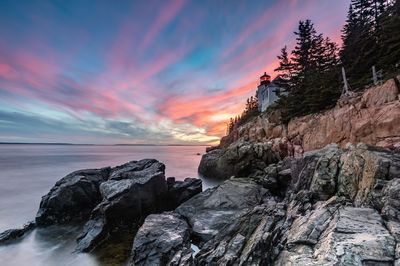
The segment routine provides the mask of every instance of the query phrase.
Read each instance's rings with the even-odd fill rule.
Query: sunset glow
[[[247,97],[254,95],[259,76],[266,71],[273,77],[277,61],[276,56],[285,44],[292,48],[294,31],[299,20],[309,18],[314,21],[318,31],[336,41],[340,41],[340,29],[344,24],[348,3],[339,5],[334,1],[325,0],[243,1],[120,1],[112,5],[107,1],[0,1],[0,142],[58,142],[110,144],[123,143],[178,144],[207,144],[214,143],[225,134],[226,124],[230,117],[241,113]]]

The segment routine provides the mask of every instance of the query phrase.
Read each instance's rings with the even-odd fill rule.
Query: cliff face
[[[372,145],[389,148],[400,147],[400,106],[398,80],[390,79],[382,85],[370,88],[363,93],[355,95],[351,97],[344,97],[339,100],[335,108],[321,113],[308,115],[291,120],[287,126],[280,123],[278,113],[270,113],[264,114],[254,119],[250,122],[246,124],[234,129],[231,134],[221,139],[220,147],[225,148],[234,142],[241,140],[263,142],[270,142],[276,151],[280,152],[283,156],[300,154],[304,152],[321,148],[330,143],[336,143],[343,148],[347,142],[357,143],[361,142]]]

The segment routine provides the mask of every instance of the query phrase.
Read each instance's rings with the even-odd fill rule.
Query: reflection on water
[[[166,176],[175,176],[179,181],[187,177],[198,177],[197,169],[201,156],[196,154],[204,152],[205,148],[197,146],[94,146],[46,145],[0,145],[0,232],[10,228],[20,227],[28,221],[33,220],[39,205],[41,197],[48,192],[58,179],[75,170],[89,168],[97,168],[107,166],[115,166],[133,160],[139,160],[145,158],[155,158],[166,164]],[[97,259],[90,255],[73,253],[75,246],[75,240],[80,228],[69,227],[55,228],[37,229],[28,234],[22,241],[5,246],[0,246],[0,266],[28,265],[32,266],[41,265],[101,265]],[[205,179],[201,177],[203,181],[203,189],[214,186],[219,182]]]

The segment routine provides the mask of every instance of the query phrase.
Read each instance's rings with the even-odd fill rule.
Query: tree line
[[[288,123],[292,118],[322,111],[333,107],[336,103],[341,94],[343,86],[341,74],[341,67],[345,68],[348,82],[353,91],[359,91],[365,89],[366,85],[371,84],[371,70],[372,66],[382,70],[384,77],[389,78],[398,74],[400,66],[400,0],[351,0],[345,25],[342,30],[342,47],[340,47],[328,37],[316,31],[314,24],[310,20],[300,21],[297,29],[294,33],[296,40],[295,47],[290,51],[287,46],[283,47],[278,57],[279,65],[275,70],[280,75],[279,85],[282,89],[278,95],[279,99],[272,107],[281,110],[282,123]],[[231,119],[227,126],[227,134],[231,132],[235,125],[241,124],[251,116],[257,114],[257,100],[253,104],[250,109],[248,102],[242,115]]]
[[[230,120],[227,125],[227,135],[231,133],[235,126],[239,126],[247,122],[250,118],[255,116],[259,114],[258,105],[258,101],[257,94],[254,96],[250,96],[252,97],[247,98],[246,102],[245,107],[242,113],[233,118],[230,118]]]
[[[345,68],[348,81],[352,90],[363,90],[367,84],[371,84],[371,67],[375,65],[377,69],[382,69],[385,76],[390,77],[398,72],[400,56],[400,0],[351,0],[346,22],[342,30],[342,38],[343,44],[341,48],[327,37],[317,32],[311,20],[300,21],[296,33],[296,44],[293,50],[289,53],[286,46],[282,48],[279,57],[279,66],[274,70],[281,75],[281,86],[283,90],[275,107],[281,110],[283,123],[287,123],[292,118],[328,109],[334,106],[341,94],[342,89],[341,66]]]

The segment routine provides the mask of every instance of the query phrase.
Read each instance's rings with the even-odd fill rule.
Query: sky
[[[340,31],[344,23],[350,0],[274,0],[228,1],[216,0],[188,1],[184,0],[92,1],[86,0],[54,1],[36,0],[27,1],[1,0],[0,5],[0,142],[56,142],[106,144],[214,144],[225,134],[227,121],[242,111],[247,97],[255,94],[259,77],[264,71],[275,77],[273,70],[277,65],[277,56],[284,45],[293,50],[295,38],[294,33],[300,20],[311,19],[318,31],[340,43]]]

